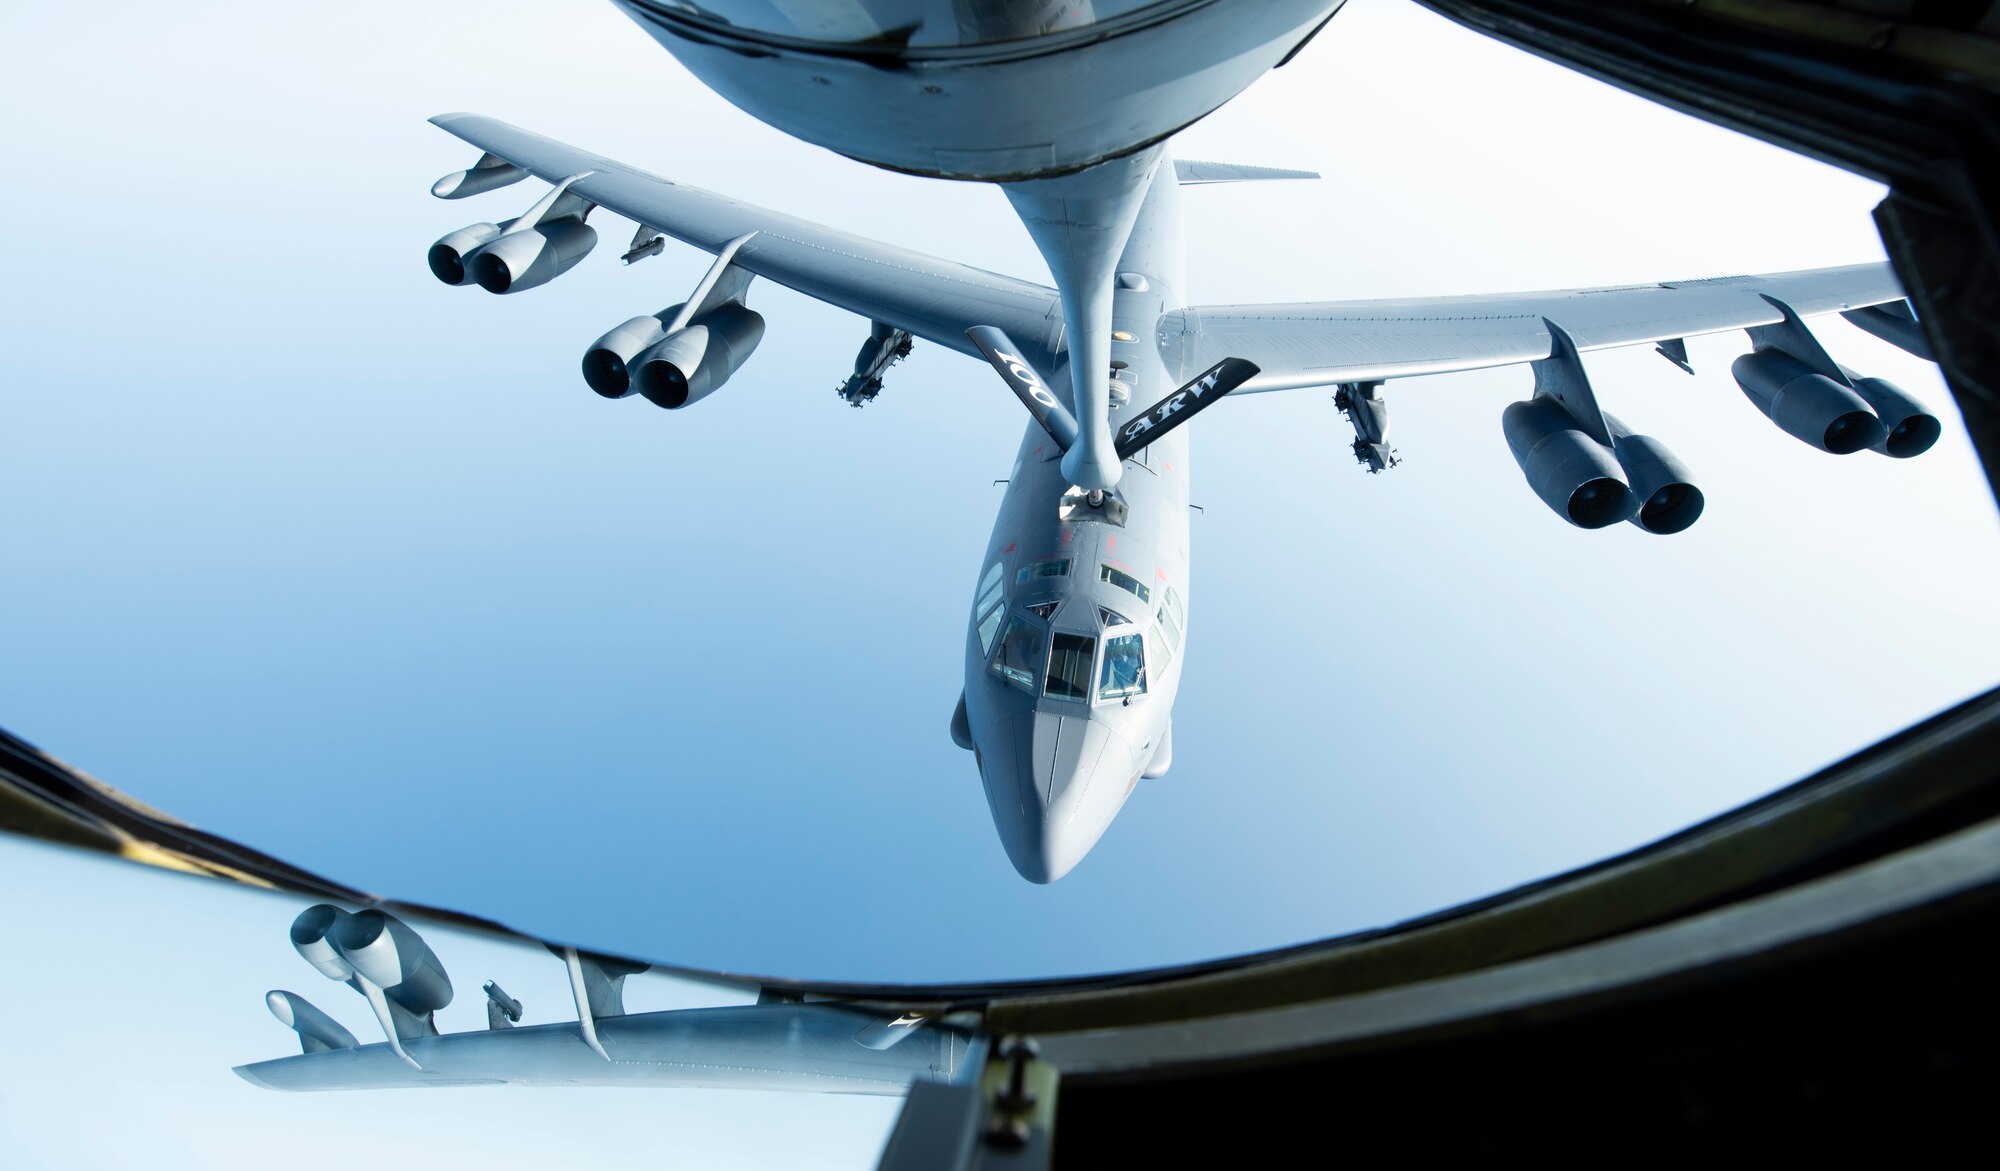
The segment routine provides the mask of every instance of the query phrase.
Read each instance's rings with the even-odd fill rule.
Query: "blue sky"
[[[492,114],[715,190],[1007,273],[1045,274],[998,192],[879,173],[771,132],[707,93],[608,4],[347,5],[340,16],[245,2],[99,16],[45,5],[10,16],[0,67],[18,181],[0,194],[10,260],[0,492],[16,553],[0,576],[0,723],[152,803],[348,882],[601,947],[735,970],[833,978],[923,980],[1078,972],[1192,960],[1381,924],[1624,850],[1771,789],[1996,681],[2000,634],[1981,610],[2000,565],[1992,503],[1936,371],[1834,319],[1818,331],[1835,358],[1932,399],[1949,420],[1937,450],[1913,462],[1814,453],[1764,423],[1726,374],[1742,336],[1691,340],[1694,379],[1639,348],[1589,359],[1607,406],[1675,447],[1704,478],[1709,514],[1681,537],[1572,530],[1541,509],[1505,452],[1498,415],[1532,383],[1525,368],[1391,383],[1396,471],[1363,476],[1325,393],[1262,395],[1204,414],[1197,432],[1190,648],[1171,776],[1143,786],[1088,861],[1052,888],[1022,883],[999,850],[970,759],[946,738],[977,563],[1024,418],[989,371],[923,344],[863,412],[834,399],[867,323],[767,285],[751,293],[769,334],[731,388],[683,413],[597,400],[575,374],[583,347],[614,323],[679,301],[707,261],[682,247],[626,271],[613,258],[628,226],[606,219],[602,252],[550,287],[504,298],[437,285],[422,253],[445,230],[520,211],[522,189],[446,205],[426,189],[470,154],[423,119],[456,108]],[[1300,57],[1182,137],[1183,156],[1322,170],[1326,181],[1190,191],[1190,296],[1202,304],[1524,290],[1876,260],[1872,184],[1649,105],[1390,0],[1355,0]]]

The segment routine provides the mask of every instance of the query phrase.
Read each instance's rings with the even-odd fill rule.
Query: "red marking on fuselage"
[[[1117,539],[1116,534],[1107,534],[1105,548],[1107,554],[1115,552]]]
[[[1163,461],[1163,465],[1166,472],[1171,473],[1173,472],[1173,468],[1170,462]]]
[[[1014,540],[1003,549],[1003,555],[1011,554],[1018,548],[1018,540]]]

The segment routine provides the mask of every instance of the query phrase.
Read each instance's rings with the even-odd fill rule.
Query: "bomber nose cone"
[[[1136,766],[1130,747],[1104,723],[1079,716],[1039,712],[1018,721],[1004,721],[994,726],[997,752],[982,748],[987,793],[1008,857],[1023,878],[1046,885],[1071,871],[1095,845],[1125,801]]]

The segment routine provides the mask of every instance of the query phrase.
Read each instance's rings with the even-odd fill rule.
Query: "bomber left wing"
[[[647,971],[650,965],[548,945],[567,970],[576,1020],[523,1025],[523,1005],[490,980],[485,982],[487,1029],[441,1033],[434,1015],[454,1000],[453,984],[435,950],[411,925],[376,907],[353,912],[322,903],[302,911],[288,932],[293,948],[320,974],[361,994],[378,1020],[385,1040],[367,1045],[303,996],[281,989],[266,993],[267,1008],[299,1041],[301,1053],[238,1066],[235,1072],[254,1085],[288,1091],[493,1085],[678,1086],[897,1095],[917,1081],[963,1081],[982,1067],[983,1045],[966,1027],[912,1007],[807,999],[800,993],[760,989],[757,1004],[631,1012],[625,1006],[625,981]]]
[[[727,260],[737,269],[954,350],[978,357],[964,331],[979,324],[998,326],[1050,366],[1061,339],[1062,318],[1058,295],[1049,288],[836,230],[667,179],[487,117],[455,112],[430,119],[435,125],[485,152],[476,166],[440,181],[433,192],[448,199],[497,188],[532,174],[558,186],[550,196],[585,210],[594,205],[719,256],[732,248]],[[527,214],[560,220],[562,208],[538,205]]]

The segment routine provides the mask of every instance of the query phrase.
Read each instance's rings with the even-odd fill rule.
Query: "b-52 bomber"
[[[1172,715],[1190,624],[1189,419],[1227,395],[1329,387],[1355,429],[1354,453],[1371,472],[1393,467],[1382,384],[1391,379],[1527,363],[1535,389],[1503,412],[1502,432],[1531,489],[1556,515],[1585,530],[1629,523],[1650,534],[1680,533],[1699,519],[1705,500],[1690,471],[1667,446],[1602,409],[1580,355],[1644,343],[1687,370],[1686,337],[1746,329],[1752,346],[1731,371],[1750,401],[1781,430],[1824,452],[1916,456],[1940,437],[1939,418],[1904,390],[1837,365],[1803,321],[1830,312],[1927,359],[1927,341],[1886,264],[1558,291],[1370,301],[1206,306],[1193,303],[1183,261],[1182,186],[1313,177],[1299,172],[1173,158],[1168,138],[1295,53],[1339,7],[1327,0],[998,5],[964,0],[867,0],[776,8],[724,0],[694,6],[620,0],[620,6],[706,82],[757,117],[850,156],[895,170],[999,183],[1048,262],[1055,288],[916,253],[700,190],[482,116],[449,113],[431,121],[481,152],[472,166],[439,179],[432,193],[453,200],[536,178],[552,186],[519,217],[460,228],[431,246],[428,264],[442,282],[506,294],[539,286],[573,267],[595,246],[598,210],[636,222],[628,262],[658,252],[668,236],[714,255],[713,266],[683,301],[612,328],[584,352],[583,379],[598,395],[683,410],[724,386],[763,340],[765,322],[745,301],[754,279],[769,280],[868,319],[871,333],[840,396],[859,405],[879,392],[884,369],[914,338],[990,362],[1030,415],[976,582],[964,637],[964,688],[949,723],[952,740],[973,754],[1003,846],[1020,875],[1042,884],[1064,876],[1096,844],[1141,779],[1165,775],[1174,758]],[[1133,99],[1135,75],[1159,84]],[[1091,101],[1028,100],[1049,92]]]

